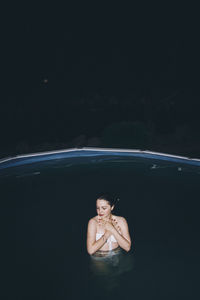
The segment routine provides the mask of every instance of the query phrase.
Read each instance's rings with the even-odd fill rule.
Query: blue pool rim
[[[87,157],[110,156],[117,156],[117,157],[121,156],[155,159],[163,161],[167,161],[171,162],[180,163],[196,166],[200,166],[200,159],[193,158],[189,158],[182,156],[173,155],[164,153],[148,151],[149,150],[126,149],[104,148],[85,147],[83,148],[73,148],[61,150],[44,152],[34,153],[5,158],[0,160],[0,170],[7,169],[7,168],[42,162],[53,160],[56,160],[68,158],[82,158]]]

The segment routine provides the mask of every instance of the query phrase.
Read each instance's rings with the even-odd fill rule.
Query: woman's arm
[[[111,233],[106,230],[104,234],[100,239],[96,241],[96,224],[95,220],[91,219],[88,223],[87,236],[87,250],[90,255],[94,254],[97,250],[98,250],[105,244],[107,240]]]
[[[111,232],[113,234],[117,241],[120,247],[124,249],[124,250],[128,252],[131,248],[131,240],[130,236],[127,222],[125,218],[121,217],[120,220],[119,224],[121,231],[121,233],[119,233],[116,229],[111,223],[107,222],[105,226],[105,228]]]

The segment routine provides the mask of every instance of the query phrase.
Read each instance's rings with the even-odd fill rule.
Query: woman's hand
[[[113,222],[110,220],[100,219],[99,217],[98,222],[99,224],[105,232],[109,231],[111,233],[113,230],[114,229]]]
[[[118,223],[115,217],[112,218],[112,223],[115,229],[121,234],[121,228]]]
[[[111,221],[106,221],[104,227],[105,225],[105,230],[110,231],[112,233],[115,228],[112,223]]]
[[[98,218],[98,222],[99,224],[105,232],[109,232],[113,234],[115,231],[116,230],[120,235],[121,233],[121,228],[118,223],[116,219],[116,218],[111,217],[113,218],[112,219],[106,220],[102,218]]]

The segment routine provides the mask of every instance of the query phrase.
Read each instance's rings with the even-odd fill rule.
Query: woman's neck
[[[106,221],[108,221],[112,219],[112,214],[111,214],[103,219]]]

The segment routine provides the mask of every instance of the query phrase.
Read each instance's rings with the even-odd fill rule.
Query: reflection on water
[[[134,264],[134,258],[132,253],[127,253],[119,247],[111,251],[97,251],[95,254],[91,256],[90,263],[90,271],[93,283],[102,289],[108,290],[112,290],[118,287],[120,283],[121,276],[128,272],[132,271]]]

